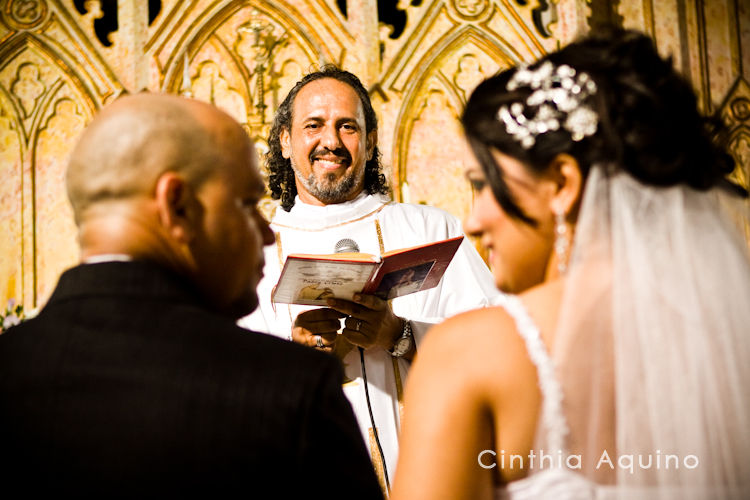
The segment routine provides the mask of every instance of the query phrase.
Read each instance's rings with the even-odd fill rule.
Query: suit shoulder
[[[258,343],[258,347],[266,351],[270,354],[275,354],[282,355],[289,360],[290,363],[297,363],[307,365],[316,365],[325,366],[336,362],[333,357],[310,348],[272,335],[251,330],[236,326],[236,330],[242,335],[252,338],[254,342]]]
[[[312,374],[333,374],[343,381],[343,374],[338,360],[329,354],[320,352],[310,347],[301,345],[273,335],[246,329],[235,324],[231,326],[235,333],[247,342],[250,350],[259,353],[262,357],[262,364],[267,365],[266,369],[279,372],[281,376],[294,378],[299,377],[307,378],[311,381],[318,378]]]
[[[234,360],[240,365],[244,365],[250,370],[284,378],[289,374],[297,374],[304,372],[311,374],[315,371],[325,372],[337,368],[335,358],[308,348],[271,335],[242,328],[233,320],[198,307],[189,308],[172,312],[172,318],[179,323],[183,334],[190,337],[193,344],[206,346],[208,352],[221,352],[221,356],[228,360]]]

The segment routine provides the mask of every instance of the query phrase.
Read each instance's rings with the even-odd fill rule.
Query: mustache
[[[311,163],[315,160],[325,156],[330,156],[332,155],[337,157],[343,159],[346,163],[351,164],[352,159],[349,151],[344,148],[337,148],[333,150],[326,148],[318,148],[311,153],[309,159]]]

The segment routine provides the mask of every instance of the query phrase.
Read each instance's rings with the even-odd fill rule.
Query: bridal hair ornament
[[[597,131],[598,117],[595,111],[583,103],[589,97],[595,94],[597,90],[596,84],[586,72],[577,72],[571,67],[567,65],[554,66],[549,60],[535,70],[530,70],[523,66],[519,68],[506,85],[507,91],[513,91],[523,86],[529,87],[534,91],[526,98],[525,105],[520,102],[501,106],[498,111],[497,116],[504,124],[507,132],[527,150],[535,144],[537,135],[558,130],[561,126],[570,133],[574,141],[579,141]],[[538,106],[536,114],[530,118],[525,115],[526,107]]]

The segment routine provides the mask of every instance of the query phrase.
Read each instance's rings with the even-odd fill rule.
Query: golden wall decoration
[[[734,86],[730,91],[721,107],[722,117],[730,127],[729,140],[730,150],[733,154],[738,164],[738,168],[734,172],[733,177],[740,185],[750,186],[750,86],[746,80],[738,79]]]
[[[0,305],[13,296],[30,308],[44,304],[61,271],[77,261],[75,232],[64,190],[64,170],[74,140],[98,109],[125,92],[154,91],[188,95],[215,104],[237,119],[263,150],[274,111],[293,84],[309,70],[333,62],[357,74],[369,89],[380,124],[379,147],[395,199],[437,205],[463,218],[468,211],[473,196],[461,172],[473,160],[461,135],[458,118],[470,92],[480,80],[507,66],[537,58],[586,32],[599,19],[611,19],[651,34],[664,54],[672,54],[675,64],[693,83],[704,111],[720,113],[731,127],[731,151],[739,165],[734,178],[748,186],[750,173],[750,10],[742,0],[623,0],[608,2],[601,0],[424,0],[418,5],[398,2],[407,20],[400,34],[392,38],[394,27],[378,23],[377,0],[345,0],[346,16],[336,0],[164,0],[157,2],[118,0],[115,13],[99,0],[0,0]],[[97,24],[116,15],[117,23],[108,35],[97,34]],[[272,213],[277,203],[266,199],[263,209]],[[157,12],[149,12],[149,4],[160,4]]]

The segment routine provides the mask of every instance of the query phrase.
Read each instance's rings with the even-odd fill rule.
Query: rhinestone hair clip
[[[590,96],[594,95],[597,90],[596,84],[586,72],[577,72],[571,67],[567,65],[554,66],[549,60],[535,70],[530,70],[525,67],[520,67],[507,83],[506,90],[513,91],[525,85],[533,90],[524,103],[519,102],[501,106],[497,114],[498,119],[504,123],[507,132],[527,150],[535,144],[537,135],[558,130],[561,126],[570,133],[574,142],[596,133],[598,122],[598,114],[583,102]],[[527,106],[539,106],[533,117],[527,117],[525,113]]]

